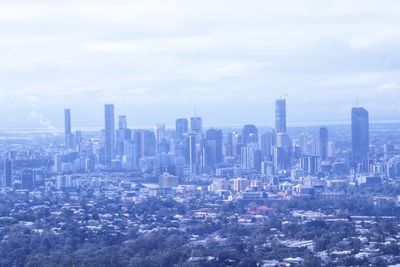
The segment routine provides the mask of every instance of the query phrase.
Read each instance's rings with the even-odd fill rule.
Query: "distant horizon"
[[[292,129],[308,127],[331,127],[350,126],[352,121],[339,120],[337,121],[333,121],[317,122],[319,121],[311,122],[294,122],[288,121],[287,129]],[[0,133],[4,133],[16,131],[19,132],[28,132],[51,133],[64,134],[64,127],[55,127],[54,130],[44,127],[29,127],[25,128],[21,127],[12,128],[8,127],[0,127]],[[235,125],[203,125],[203,129],[215,128],[226,129],[241,129],[244,125],[249,124],[254,124],[257,128],[262,129],[274,129],[273,125],[260,124],[254,123],[245,123],[247,124]],[[104,126],[72,126],[72,131],[93,132],[100,132],[104,130]],[[400,119],[398,120],[370,120],[370,126],[374,125],[387,124],[400,124]],[[128,129],[152,129],[157,123],[149,125],[128,125]],[[165,124],[166,129],[173,130],[175,129],[175,125],[171,125]],[[118,127],[114,128],[118,130]],[[117,117],[116,120],[117,123]]]

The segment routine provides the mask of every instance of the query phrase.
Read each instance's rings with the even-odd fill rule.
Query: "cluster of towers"
[[[166,124],[157,124],[154,130],[148,129],[128,129],[126,116],[122,115],[118,117],[118,129],[115,128],[115,114],[114,105],[108,103],[104,107],[104,129],[102,142],[97,154],[92,160],[94,164],[100,164],[112,169],[139,170],[143,172],[158,173],[168,172],[181,176],[189,176],[205,174],[214,174],[231,176],[252,173],[257,174],[272,175],[282,171],[288,171],[297,163],[309,173],[318,172],[320,162],[326,161],[332,158],[332,145],[329,141],[328,128],[320,127],[318,140],[312,153],[308,151],[289,137],[287,132],[286,109],[286,99],[276,99],[275,104],[275,126],[273,130],[260,133],[258,128],[251,124],[244,125],[241,131],[226,129],[209,128],[203,132],[203,125],[202,118],[196,115],[189,119],[183,118],[177,118],[174,130],[164,128]],[[369,123],[368,112],[362,108],[353,108],[351,117],[352,133],[352,156],[349,164],[360,172],[368,172]],[[65,148],[74,150],[76,137],[71,131],[71,118],[70,109],[65,109]]]

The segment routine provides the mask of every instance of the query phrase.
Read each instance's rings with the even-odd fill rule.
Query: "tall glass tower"
[[[351,113],[351,122],[352,144],[352,160],[354,165],[360,168],[356,168],[361,172],[368,172],[368,161],[369,139],[369,115],[367,110],[361,107],[353,107]]]
[[[276,133],[285,133],[286,131],[286,100],[284,99],[277,99],[275,102],[275,127]]]
[[[68,149],[72,148],[72,141],[71,124],[71,116],[70,109],[65,109],[64,112],[65,133],[65,148],[69,148]]]
[[[113,160],[115,156],[115,135],[114,106],[113,104],[106,104],[105,107],[105,161],[106,165],[110,166],[111,162],[111,160]]]
[[[321,127],[319,133],[319,154],[322,160],[326,160],[328,157],[328,129],[325,127]]]

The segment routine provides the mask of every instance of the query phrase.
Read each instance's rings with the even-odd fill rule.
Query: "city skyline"
[[[251,0],[247,1],[211,0],[66,0],[8,1],[0,1],[0,155],[0,266],[66,266],[136,266],[161,267],[176,266],[289,267],[376,266],[400,267],[400,52],[400,2],[396,0]]]
[[[283,101],[284,103],[283,119],[284,129],[289,128],[303,127],[330,126],[351,125],[351,114],[347,119],[328,121],[291,121],[286,119],[286,99],[280,98],[274,102],[275,107],[272,112],[274,117],[272,122],[267,122],[255,123],[247,121],[242,124],[203,124],[204,119],[208,119],[202,115],[197,113],[196,111],[191,115],[172,118],[166,122],[159,121],[153,122],[148,122],[147,124],[139,125],[132,121],[133,117],[121,112],[118,112],[118,107],[115,107],[114,116],[114,124],[118,126],[122,122],[120,121],[123,117],[125,128],[152,129],[161,123],[168,129],[172,129],[176,128],[177,120],[187,120],[187,124],[188,129],[191,129],[190,124],[192,119],[196,118],[200,118],[200,128],[202,132],[208,129],[217,127],[222,128],[239,128],[249,124],[268,129],[279,129],[278,125],[280,120],[278,116],[281,112],[276,109],[278,103]],[[98,131],[105,130],[104,123],[104,117],[102,117],[103,120],[97,125],[75,125],[75,121],[71,124],[71,118],[74,114],[74,110],[70,108],[64,108],[63,119],[63,124],[53,122],[45,119],[44,115],[34,112],[30,115],[32,119],[37,119],[39,127],[11,128],[13,127],[0,127],[0,130],[30,130],[28,129],[43,131],[43,132],[64,133],[78,130],[85,131]],[[371,124],[392,123],[400,123],[400,120],[369,120]],[[349,108],[348,113],[352,111],[355,108],[365,108],[358,105],[354,105]],[[108,105],[115,106],[114,104],[103,104],[103,108]]]
[[[280,120],[283,120],[282,124],[284,129],[288,128],[305,127],[345,125],[351,125],[351,115],[346,119],[334,121],[291,121],[286,119],[286,98],[279,98],[274,101],[275,107],[272,112],[275,119],[271,122],[251,123],[259,127],[271,129],[279,129]],[[242,124],[203,124],[204,119],[208,120],[196,111],[191,115],[174,118],[172,118],[166,122],[159,121],[155,122],[148,122],[147,124],[139,125],[132,121],[133,117],[118,111],[118,107],[116,107],[114,123],[118,126],[122,117],[126,128],[150,129],[161,123],[168,129],[176,128],[176,120],[187,120],[187,127],[189,127],[191,119],[198,118],[201,120],[200,127],[206,129],[218,127],[223,128],[238,128],[250,123],[246,121]],[[71,125],[71,114],[74,111],[69,108],[64,108],[64,124],[57,127],[51,121],[47,120],[40,114],[34,112],[34,116],[31,117],[38,120],[40,127],[32,128],[46,132],[46,128],[50,132],[57,133],[61,133],[66,131],[67,121],[69,122],[69,132],[73,130],[93,131],[104,130],[104,120],[98,125],[89,126],[74,125],[76,124]],[[374,124],[387,123],[399,123],[400,120],[376,120],[370,119],[370,123]],[[359,105],[354,105],[349,108],[348,112],[357,107],[362,107]],[[18,130],[18,128],[7,128],[3,127],[2,130]],[[276,108],[282,106],[277,103],[283,103],[283,109],[279,110]],[[113,104],[105,104],[102,106],[109,105],[116,106]],[[283,119],[277,118],[283,115]],[[21,130],[30,128],[21,128]]]

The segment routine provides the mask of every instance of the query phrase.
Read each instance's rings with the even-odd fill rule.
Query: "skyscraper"
[[[267,157],[269,159],[271,158],[272,144],[273,134],[271,133],[263,133],[261,136],[261,146],[262,156],[263,158]]]
[[[326,160],[328,157],[328,129],[325,127],[321,127],[319,133],[319,156],[320,156],[322,160]]]
[[[277,99],[275,102],[275,127],[276,133],[282,133],[286,132],[286,100],[284,99]]]
[[[126,149],[125,149],[128,144],[132,139],[132,134],[131,130],[127,128],[127,123],[126,116],[121,114],[118,118],[118,128],[116,132],[116,155],[117,155],[121,156],[126,155]]]
[[[223,135],[221,130],[212,128],[206,131],[206,136],[204,142],[204,155],[205,161],[204,159],[205,167],[210,170],[211,170],[215,169],[216,165],[222,162],[223,160],[222,154],[223,140]]]
[[[165,128],[165,124],[163,123],[159,123],[155,125],[154,130],[156,141],[159,142],[165,138],[166,129]]]
[[[32,169],[23,169],[21,173],[21,189],[25,190],[29,190],[29,191],[33,189],[34,187],[34,177]]]
[[[65,109],[64,112],[65,133],[65,148],[70,149],[72,148],[72,141],[71,124],[71,116],[70,109]]]
[[[105,108],[105,161],[106,165],[110,166],[112,160],[114,159],[115,155],[115,135],[114,106],[113,104],[106,104],[104,108]]]
[[[243,144],[253,143],[257,143],[258,141],[258,130],[256,126],[251,124],[247,124],[249,125],[245,125],[242,130],[242,138]]]
[[[186,160],[189,164],[190,172],[192,175],[195,174],[197,165],[197,158],[196,139],[196,135],[194,134],[189,134],[186,138]]]
[[[190,130],[194,133],[198,135],[201,135],[202,131],[202,119],[203,118],[195,116],[197,117],[191,117],[190,120]]]
[[[126,129],[127,127],[127,123],[126,116],[124,115],[120,115],[118,118],[118,129]]]
[[[4,161],[2,185],[3,188],[7,187],[11,188],[12,187],[13,169],[13,161],[9,159],[5,159]]]
[[[182,142],[184,139],[184,135],[188,133],[188,120],[185,118],[180,118],[176,120],[175,135],[175,142],[178,143]]]
[[[367,110],[361,107],[353,107],[351,113],[351,122],[352,144],[352,161],[354,166],[358,166],[358,171],[363,172],[368,172],[368,161],[369,139],[369,115]]]

